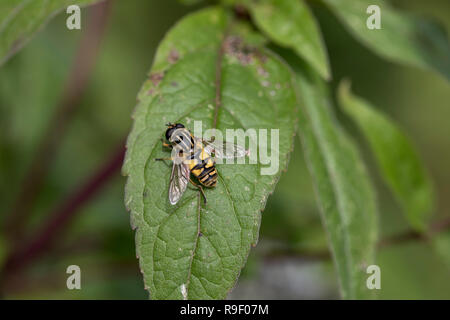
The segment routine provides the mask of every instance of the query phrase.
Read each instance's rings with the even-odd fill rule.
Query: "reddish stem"
[[[99,190],[101,190],[106,184],[110,180],[119,173],[123,162],[125,151],[123,144],[120,147],[116,152],[105,165],[104,165],[92,176],[55,209],[41,229],[27,242],[21,247],[13,251],[11,255],[7,260],[1,274],[1,280],[6,280],[6,277],[17,273],[23,269],[36,259],[52,246],[55,240],[65,229],[73,219],[81,207],[93,198]]]

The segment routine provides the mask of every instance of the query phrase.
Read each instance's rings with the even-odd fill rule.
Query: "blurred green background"
[[[200,6],[183,6],[174,0],[160,1],[129,0],[113,2],[107,27],[92,75],[68,127],[27,223],[26,234],[32,234],[60,202],[106,162],[126,137],[132,123],[131,114],[136,102],[136,95],[148,72],[158,43],[171,25],[184,15]],[[57,299],[147,299],[135,254],[134,237],[123,203],[124,178],[118,173],[90,202],[83,206],[53,246],[17,276],[8,279],[1,289],[2,298]],[[397,121],[412,138],[434,180],[438,197],[434,220],[450,215],[450,107],[450,88],[448,82],[436,74],[387,62],[376,56],[352,38],[329,11],[315,1],[311,1],[313,10],[318,18],[329,53],[333,75],[332,90],[344,76],[351,78],[354,92],[372,102]],[[313,299],[338,298],[337,279],[330,261],[313,253],[326,251],[326,237],[322,228],[309,175],[304,163],[300,144],[297,140],[287,173],[283,175],[263,214],[259,245],[252,250],[247,264],[229,298],[242,299]],[[0,68],[0,226],[4,225],[34,154],[58,104],[78,46],[90,9],[82,9],[82,31],[70,31],[65,26],[66,14],[60,14],[21,51]],[[450,299],[450,269],[428,244],[422,241],[412,241],[381,248],[376,259],[381,268],[381,290],[377,291],[378,297],[385,299]],[[378,176],[368,150],[352,124],[336,110],[343,124],[359,143],[378,191],[380,215],[380,237],[398,234],[408,229],[400,209]],[[445,0],[393,0],[395,6],[438,19],[449,31],[450,21],[450,2]],[[80,265],[82,273],[82,290],[66,289],[66,267],[73,264]],[[0,264],[9,244],[0,236]]]

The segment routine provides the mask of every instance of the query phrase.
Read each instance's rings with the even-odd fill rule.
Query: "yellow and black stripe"
[[[213,158],[205,151],[203,147],[197,147],[195,153],[191,157],[189,164],[190,171],[198,180],[201,184],[207,187],[214,187],[217,182],[217,174],[215,166],[215,162]]]
[[[203,144],[200,140],[196,141],[190,131],[181,124],[168,124],[168,128],[166,132],[166,139],[170,142],[172,146],[179,146],[183,152],[183,156],[186,160],[189,166],[190,171],[197,179],[201,185],[208,187],[215,187],[217,182],[217,174],[214,159],[205,150]]]

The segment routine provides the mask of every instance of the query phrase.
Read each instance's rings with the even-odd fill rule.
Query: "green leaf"
[[[36,32],[40,29],[56,14],[70,5],[75,4],[82,6],[92,4],[101,0],[8,0],[0,2],[0,66],[26,44]],[[67,26],[63,25],[61,27],[65,28]]]
[[[413,228],[419,231],[425,231],[430,214],[433,208],[433,189],[430,180],[422,163],[412,144],[402,131],[398,128],[394,122],[378,111],[366,101],[352,94],[348,82],[342,82],[338,92],[338,99],[342,108],[357,124],[369,142],[383,177],[404,209],[407,218]]]
[[[134,114],[134,125],[127,142],[127,152],[123,172],[128,176],[125,197],[126,206],[131,212],[132,227],[136,229],[136,247],[146,287],[152,299],[223,299],[234,285],[245,262],[251,246],[257,243],[261,214],[268,196],[273,191],[281,170],[286,169],[289,153],[293,146],[293,137],[295,126],[295,93],[292,87],[292,77],[287,67],[266,49],[246,46],[241,27],[234,28],[233,22],[224,11],[218,8],[209,8],[187,16],[171,29],[159,46],[149,78],[144,84],[138,96],[139,102]],[[179,202],[173,206],[168,202],[168,189],[171,167],[153,158],[171,156],[161,145],[167,122],[180,122],[192,130],[194,120],[202,121],[203,130],[213,127],[215,109],[216,93],[220,93],[222,104],[218,110],[217,128],[223,132],[228,128],[279,129],[279,171],[274,175],[261,175],[260,170],[263,165],[237,164],[217,164],[219,178],[216,188],[205,190],[207,204],[203,205],[198,191],[189,187]],[[240,35],[233,33],[240,29]],[[259,37],[251,37],[253,41]]]
[[[299,130],[306,160],[314,185],[323,223],[328,235],[329,244],[338,273],[342,297],[346,299],[355,299],[372,297],[366,286],[366,267],[374,263],[374,256],[377,233],[377,211],[374,190],[360,155],[354,144],[339,126],[332,112],[330,99],[322,80],[305,65],[301,64],[299,60],[287,54],[284,54],[297,73],[297,79],[301,108],[299,124]]]
[[[326,50],[319,27],[314,17],[305,3],[301,0],[262,0],[248,3],[251,14],[257,25],[273,42],[281,46],[293,49],[299,56],[303,58],[309,63],[318,71],[320,75],[326,79],[330,79],[330,73],[328,59]]]
[[[396,62],[407,64],[435,71],[450,79],[450,48],[446,32],[436,24],[430,21],[401,12],[393,8],[387,3],[383,1],[361,0],[356,1],[352,0],[324,0],[341,21],[355,37],[373,51],[381,56]],[[379,5],[381,12],[381,29],[370,29],[366,26],[366,22],[370,15],[366,13],[367,8],[374,4]]]

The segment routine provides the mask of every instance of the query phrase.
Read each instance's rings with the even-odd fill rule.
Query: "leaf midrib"
[[[217,51],[217,56],[215,74],[215,110],[212,124],[212,128],[216,130],[219,113],[222,106],[221,96],[222,92],[222,79],[223,61],[225,53],[224,45],[227,38],[230,27],[229,21],[225,27],[219,47]],[[193,261],[197,253],[199,240],[201,229],[201,216],[202,210],[201,205],[200,194],[198,194],[197,209],[197,232],[193,252],[190,259],[190,263],[188,271],[188,276],[186,282],[186,297],[189,298],[189,287],[190,281],[192,274],[192,267]],[[229,195],[227,189],[227,195],[231,203],[232,203],[234,212],[237,216],[233,202]],[[242,233],[242,229],[241,224],[237,217],[240,227]],[[206,237],[208,235],[203,235]]]

